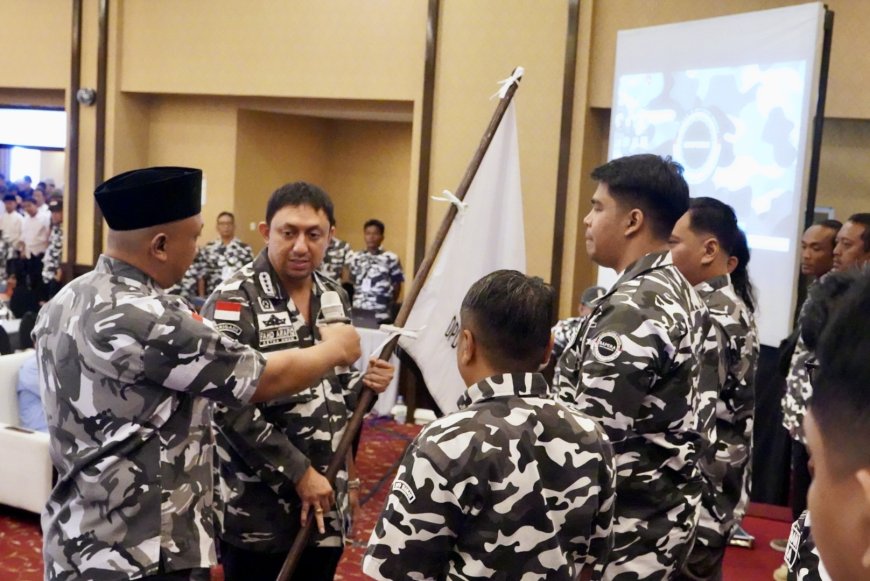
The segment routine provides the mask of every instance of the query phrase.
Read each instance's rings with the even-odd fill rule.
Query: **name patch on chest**
[[[298,335],[295,328],[292,324],[289,313],[285,312],[277,312],[273,313],[258,314],[259,344],[261,348],[277,345],[293,343],[298,341]]]
[[[289,344],[298,342],[298,335],[294,327],[288,325],[272,329],[259,330],[259,346],[262,348],[282,344]]]

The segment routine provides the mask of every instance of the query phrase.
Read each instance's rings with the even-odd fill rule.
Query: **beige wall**
[[[819,179],[816,202],[816,206],[829,206],[834,208],[837,219],[844,221],[852,214],[860,212],[870,212],[870,172],[867,167],[870,156],[870,120],[857,120],[827,119],[825,124],[821,154]]]
[[[166,165],[196,167],[203,170],[206,189],[202,215],[205,223],[202,243],[213,237],[213,226],[220,211],[233,208],[236,164],[236,108],[231,104],[220,100],[195,97],[164,97],[155,99],[150,108],[147,165],[152,166]]]
[[[530,273],[549,279],[551,263],[565,42],[567,26],[567,2],[531,2],[523,0],[483,0],[472,2],[457,2],[448,0],[442,3],[436,82],[430,191],[436,193],[446,189],[453,191],[460,182],[496,107],[496,101],[489,98],[498,88],[497,81],[506,78],[516,66],[523,66],[526,72],[516,97],[522,185],[524,197],[527,266]],[[445,204],[430,201],[427,241],[431,242],[446,212]]]
[[[256,230],[251,230],[250,225],[264,221],[266,204],[271,193],[282,184],[295,181],[306,181],[322,186],[326,173],[328,152],[325,120],[314,118],[243,110],[238,112],[238,129],[235,164],[236,172],[234,203],[230,209],[236,213],[237,235],[257,251],[263,247],[262,238]]]
[[[40,156],[40,178],[43,182],[48,178],[53,179],[57,188],[62,188],[64,184],[65,159],[66,157],[64,151],[43,151]]]
[[[345,98],[354,99],[416,99],[422,80],[422,62],[425,46],[426,2],[422,0],[383,0],[360,2],[349,0],[247,0],[243,3],[233,0],[124,0],[120,5],[124,21],[136,24],[125,28],[121,85],[124,91]]]
[[[413,262],[405,242],[410,225],[407,222],[410,180],[411,124],[403,123],[330,120],[330,148],[324,184],[333,199],[336,208],[337,236],[349,242],[356,251],[364,248],[363,225],[370,217],[384,221],[386,231],[384,247],[398,255],[409,277]]]
[[[248,223],[260,219],[266,197],[279,182],[302,178],[321,183],[337,200],[340,235],[361,245],[359,225],[374,209],[388,224],[387,245],[412,264],[427,7],[427,0],[302,0],[245,2],[244,10],[232,0],[128,0],[110,3],[109,71],[106,176],[148,164],[191,164],[205,168],[207,178],[206,239],[212,237],[217,212],[230,208],[238,214],[241,234],[251,240]],[[442,0],[436,73],[430,192],[456,188],[496,105],[488,98],[516,65],[527,68],[517,99],[529,271],[550,278],[568,2],[523,0]],[[580,3],[581,10],[566,221],[561,312],[567,314],[577,293],[593,281],[593,268],[583,249],[581,220],[593,188],[587,174],[605,159],[616,30],[800,3],[804,0],[658,0],[587,0]],[[862,26],[870,20],[870,1],[828,0],[836,16],[818,203],[836,207],[839,217],[868,207],[870,134],[870,74],[870,41]],[[9,59],[0,85],[0,103],[61,105],[69,79],[71,3],[54,0],[5,0],[0,9],[6,32],[0,41],[4,54],[18,54],[38,21],[44,40],[23,59]],[[81,108],[79,181],[77,262],[91,262],[96,109]],[[95,85],[98,0],[84,0],[82,84]],[[430,241],[446,208],[430,202],[427,236]],[[388,165],[389,176],[369,173]]]
[[[0,53],[3,57],[2,75],[0,87],[36,89],[62,89],[68,86],[70,73],[72,2],[52,0],[4,0],[0,5],[0,21],[4,30],[0,38]]]

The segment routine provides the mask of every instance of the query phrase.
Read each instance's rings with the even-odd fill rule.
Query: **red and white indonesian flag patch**
[[[233,321],[239,321],[242,305],[239,303],[227,301],[217,301],[214,313],[214,317],[216,320]]]

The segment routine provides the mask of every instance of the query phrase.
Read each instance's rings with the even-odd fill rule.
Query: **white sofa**
[[[7,505],[37,513],[41,512],[50,494],[52,478],[52,469],[49,453],[49,438],[47,433],[29,431],[19,427],[18,403],[16,390],[19,367],[32,351],[27,351],[0,356],[0,504]]]

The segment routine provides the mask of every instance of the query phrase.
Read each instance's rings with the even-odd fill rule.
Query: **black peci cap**
[[[182,167],[153,167],[126,172],[112,178],[100,185],[95,192],[95,199],[110,228],[119,231],[133,230],[172,222],[188,218],[199,214],[201,209],[202,170]]]

